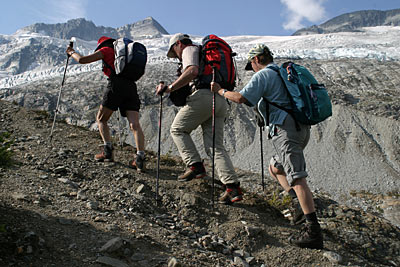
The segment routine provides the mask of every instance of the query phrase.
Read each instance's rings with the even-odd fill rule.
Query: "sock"
[[[137,155],[143,159],[145,158],[145,152],[143,151],[137,151]]]
[[[104,142],[104,145],[108,147],[108,148],[112,148],[112,142]]]
[[[288,193],[293,199],[297,198],[296,192],[295,192],[293,188],[291,188],[288,192]]]
[[[238,183],[232,183],[224,185],[228,188],[233,189],[240,187],[238,186],[240,186],[240,182],[236,182]]]
[[[316,212],[311,212],[313,213],[307,214],[305,215],[307,222],[310,222],[312,224],[319,224],[318,221],[316,214]]]

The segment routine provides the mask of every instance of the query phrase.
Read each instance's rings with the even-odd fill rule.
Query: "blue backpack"
[[[332,105],[327,90],[323,84],[319,84],[312,74],[303,66],[290,62],[285,62],[279,68],[271,66],[267,67],[277,72],[284,84],[288,94],[293,109],[288,109],[271,102],[264,98],[264,101],[272,105],[289,113],[295,120],[297,122],[308,125],[314,125],[325,120],[332,115]],[[266,117],[267,125],[269,124],[269,115],[267,111]],[[297,127],[299,129],[298,124]]]

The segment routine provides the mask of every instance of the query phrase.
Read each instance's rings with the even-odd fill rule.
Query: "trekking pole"
[[[120,113],[118,113],[117,116],[118,123],[119,137],[119,142],[120,148],[122,151],[123,146],[122,137],[121,122]]]
[[[64,85],[66,75],[66,71],[68,66],[70,56],[71,55],[67,54],[67,58],[65,67],[64,71],[63,78],[60,89],[57,101],[55,112],[53,120],[53,122],[50,135],[49,138],[50,138],[50,142],[51,144],[53,132],[56,120],[56,118],[58,111],[60,101],[61,97],[62,89]],[[73,40],[71,39],[69,46],[70,47],[72,48],[73,46]]]
[[[264,175],[264,171],[263,156],[263,140],[262,136],[264,128],[263,126],[258,127],[260,128],[260,142],[261,158],[261,169],[262,185],[263,191],[265,191]]]
[[[165,86],[163,87],[165,88],[161,91],[160,96],[159,118],[158,125],[159,129],[158,134],[158,145],[157,160],[157,164],[156,183],[156,193],[155,198],[157,204],[158,202],[159,182],[160,166],[160,162],[161,142],[161,136],[162,116],[162,107],[163,95],[164,91],[168,88]],[[160,84],[164,85],[164,82],[160,80]]]
[[[256,117],[257,125],[259,126],[260,132],[260,144],[261,162],[261,173],[262,185],[263,191],[265,191],[264,174],[263,154],[263,140],[262,136],[264,129],[265,123],[263,117],[261,113],[258,109],[259,108],[255,107]]]
[[[212,111],[212,206],[214,209],[214,202],[215,184],[215,102],[216,92],[213,92]],[[212,66],[213,71],[212,72],[212,82],[215,82],[215,77],[216,67],[214,66]]]

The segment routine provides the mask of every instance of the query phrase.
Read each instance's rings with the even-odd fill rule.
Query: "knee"
[[[174,125],[172,125],[170,129],[170,134],[173,136],[179,135],[180,132],[178,128],[174,127]]]
[[[276,166],[270,165],[269,172],[273,178],[274,177],[277,175],[285,175],[285,172],[284,171],[280,169],[275,167]]]
[[[100,124],[105,124],[107,123],[107,119],[104,119],[106,118],[102,115],[104,114],[98,114],[96,118],[97,123]]]
[[[292,186],[294,187],[298,186],[296,187],[303,187],[307,186],[308,187],[306,180],[306,178],[304,177],[302,178],[298,178],[293,181]]]
[[[136,122],[132,122],[128,125],[130,125],[130,128],[131,130],[136,132],[137,131],[141,129],[140,123],[135,121]]]

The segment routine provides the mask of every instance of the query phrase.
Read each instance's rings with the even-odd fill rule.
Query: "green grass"
[[[280,191],[278,189],[274,191],[268,200],[268,203],[269,205],[278,209],[285,209],[290,207],[291,201],[291,197],[288,195],[283,196],[283,198],[280,194]]]
[[[11,143],[12,145],[11,135],[10,133],[4,132],[0,132],[0,167],[8,167],[12,165],[12,156],[13,154],[11,150],[10,149]]]

